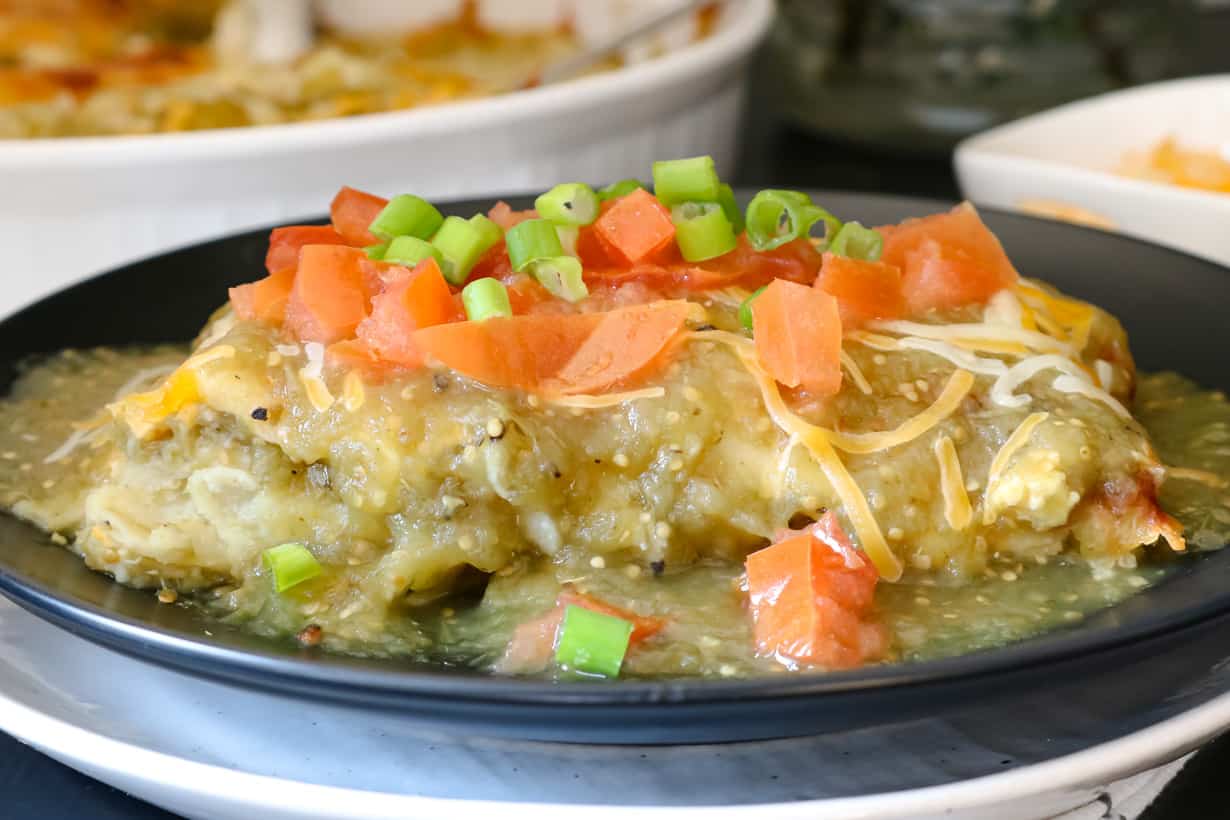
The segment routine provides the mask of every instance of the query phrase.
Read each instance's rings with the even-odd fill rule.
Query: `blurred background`
[[[541,189],[564,177],[598,182],[645,174],[653,158],[712,153],[725,177],[745,182],[958,196],[950,166],[955,145],[974,134],[1061,104],[1143,84],[1229,68],[1230,6],[1203,0],[792,0],[603,0],[0,0],[0,234],[13,274],[0,295],[7,306],[25,303],[79,277],[164,249],[242,229],[318,215],[341,182],[384,193],[410,189],[437,200]],[[1078,217],[1135,231],[1130,221],[1099,211],[1102,199],[1032,192],[961,172],[966,194],[990,204]],[[1135,176],[1160,177],[1203,164],[1196,184],[1226,171],[1207,155],[1148,155],[1188,125],[1184,117],[1100,160],[1103,170],[1122,172],[1136,154]],[[1083,141],[1095,147],[1106,136],[1091,125]],[[645,27],[645,37],[620,38]]]

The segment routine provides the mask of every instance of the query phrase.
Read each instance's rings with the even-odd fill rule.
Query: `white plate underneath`
[[[586,817],[596,820],[634,815],[639,820],[695,820],[803,818],[851,819],[996,817],[1000,820],[1031,820],[1095,803],[1109,784],[1175,760],[1230,725],[1225,664],[1211,665],[1201,680],[1175,690],[1157,720],[1116,717],[1101,693],[1064,693],[1041,700],[818,738],[716,746],[666,747],[596,747],[426,735],[390,716],[242,691],[169,672],[95,646],[50,626],[0,598],[0,728],[76,769],[170,810],[193,818],[339,818],[574,820],[581,804]],[[1146,792],[1174,768],[1134,778],[1111,791],[1117,795]]]

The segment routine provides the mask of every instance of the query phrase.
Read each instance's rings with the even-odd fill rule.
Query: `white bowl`
[[[993,129],[965,140],[957,148],[955,161],[958,179],[966,197],[977,203],[1012,210],[1028,210],[1032,201],[1077,207],[1102,217],[1121,232],[1193,253],[1230,266],[1230,194],[1198,190],[1116,175],[1115,170],[1128,152],[1147,150],[1166,137],[1175,136],[1182,144],[1212,148],[1230,143],[1230,75],[1217,75],[1152,84],[1076,102]]]
[[[774,13],[773,0],[744,0],[727,4],[715,30],[708,38],[653,60],[570,82],[501,96],[397,112],[299,124],[145,136],[0,141],[0,241],[4,266],[0,281],[0,309],[11,309],[100,270],[167,248],[248,228],[321,214],[342,184],[383,192],[413,191],[434,200],[538,189],[569,179],[608,181],[631,176],[645,177],[653,159],[709,153],[728,174],[734,163],[747,57],[767,31]]]

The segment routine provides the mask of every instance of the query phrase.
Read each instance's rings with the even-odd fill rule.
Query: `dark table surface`
[[[745,116],[744,141],[737,183],[758,186],[843,189],[953,199],[959,195],[949,157],[904,157],[823,141],[777,120],[756,101],[759,95],[753,94],[753,102]],[[16,820],[71,817],[87,820],[167,820],[173,816],[62,766],[0,732],[0,817]],[[1230,734],[1203,748],[1164,791],[1142,820],[1227,817],[1225,802],[1230,793]],[[1208,53],[1223,63],[1226,58],[1221,46],[1211,45]],[[1225,16],[1217,30],[1230,35],[1230,15]],[[1209,44],[1223,40],[1209,35]]]

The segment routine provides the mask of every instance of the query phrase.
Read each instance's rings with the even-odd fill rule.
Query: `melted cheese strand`
[[[994,514],[990,507],[989,499],[993,487],[1015,453],[1026,444],[1034,429],[1049,417],[1048,412],[1037,412],[1027,417],[1016,429],[1000,448],[992,462],[983,496],[983,525],[991,525],[994,521]]]
[[[856,330],[846,334],[845,339],[855,341],[876,350],[888,352],[896,352],[902,349],[899,340],[891,337],[862,330]]]
[[[966,529],[972,521],[972,509],[964,483],[963,473],[958,454],[951,438],[945,434],[936,439],[933,449],[939,468],[941,489],[945,506],[945,517],[950,528],[957,531]]]
[[[656,386],[626,392],[597,395],[576,394],[544,397],[547,402],[563,407],[581,409],[597,409],[615,406],[631,401],[646,399],[660,398],[664,396],[666,391],[662,386]]]
[[[1223,489],[1229,484],[1226,480],[1209,471],[1191,468],[1165,467],[1165,477],[1170,478],[1193,481],[1204,484],[1215,489]]]
[[[852,358],[848,352],[843,349],[840,354],[842,367],[844,367],[859,390],[866,395],[871,395],[873,392],[872,388],[856,361]]]
[[[1077,378],[1085,374],[1072,360],[1053,354],[1047,354],[1029,358],[1006,370],[997,380],[990,390],[990,398],[997,404],[1004,407],[1022,407],[1028,405],[1033,398],[1027,395],[1018,395],[1014,392],[1022,385],[1044,370],[1055,369]]]
[[[1124,420],[1129,421],[1133,419],[1131,413],[1117,400],[1109,394],[1093,385],[1083,378],[1078,378],[1065,373],[1057,377],[1052,383],[1053,388],[1062,392],[1080,394],[1093,400],[1099,401],[1106,405]]]
[[[65,458],[83,444],[91,442],[101,431],[106,418],[100,415],[91,421],[76,427],[68,437],[53,451],[42,460],[45,465],[55,463]]]
[[[970,352],[944,341],[914,337],[906,337],[899,341],[899,348],[924,351],[945,359],[960,368],[982,375],[998,378],[1008,371],[1008,366],[1000,360],[980,357]]]
[[[909,442],[922,435],[950,416],[959,406],[975,383],[975,377],[967,371],[958,369],[954,371],[941,393],[930,406],[917,415],[907,420],[893,430],[880,432],[856,433],[828,432],[828,438],[835,447],[851,454],[867,454],[891,448]]]
[[[959,323],[943,325],[934,325],[901,320],[879,320],[868,324],[874,329],[905,336],[912,336],[949,341],[966,346],[976,346],[983,341],[991,342],[993,348],[1002,351],[1002,343],[1023,345],[1027,348],[1045,352],[1060,353],[1074,359],[1075,354],[1070,345],[1038,332],[1029,330],[985,323]]]
[[[710,331],[701,335],[706,339],[724,343],[734,348],[745,367],[757,382],[767,410],[779,428],[791,436],[796,436],[817,462],[842,503],[844,511],[852,523],[862,548],[885,580],[896,581],[901,577],[902,565],[889,548],[861,489],[850,474],[828,440],[828,431],[808,423],[789,410],[781,396],[776,383],[760,366],[752,341],[728,332]]]

